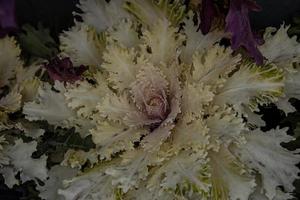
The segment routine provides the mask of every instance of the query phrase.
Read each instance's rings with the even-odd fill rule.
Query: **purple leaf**
[[[233,50],[237,50],[238,48],[243,47],[247,50],[248,54],[255,60],[257,64],[263,64],[263,56],[259,50],[258,50],[257,46],[260,42],[256,36],[252,32],[249,19],[249,11],[260,11],[261,9],[254,1],[248,0],[231,0],[230,5],[229,12],[226,18],[226,31],[231,32],[231,45]]]
[[[15,14],[15,0],[0,0],[0,37],[2,37],[8,33],[17,29],[17,26]]]
[[[202,2],[200,15],[200,19],[201,21],[199,27],[201,31],[203,34],[207,34],[210,30],[214,19],[217,17],[217,11],[215,6],[213,0],[203,0]]]
[[[73,83],[78,80],[80,80],[82,79],[82,75],[87,69],[87,67],[82,65],[78,67],[74,67],[70,59],[69,58],[65,58],[61,59],[57,57],[55,57],[55,58],[49,61],[49,63],[44,65],[51,79],[56,80],[63,82],[68,82]]]

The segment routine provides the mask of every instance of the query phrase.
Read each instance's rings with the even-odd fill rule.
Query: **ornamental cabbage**
[[[81,170],[76,177],[63,181],[63,186],[57,192],[68,200],[104,200],[113,199],[144,200],[205,199],[209,200],[288,199],[294,189],[293,181],[298,178],[299,169],[295,166],[300,160],[300,155],[284,148],[279,144],[293,140],[285,128],[279,128],[264,132],[260,129],[263,123],[257,112],[261,106],[273,103],[281,105],[284,110],[289,111],[288,98],[299,96],[299,73],[297,63],[300,58],[300,47],[295,38],[287,37],[287,28],[283,26],[272,34],[270,30],[266,30],[265,43],[259,49],[265,56],[264,64],[259,66],[231,50],[220,42],[224,34],[224,30],[216,30],[205,35],[197,32],[198,24],[193,21],[194,12],[186,10],[179,0],[172,1],[164,0],[155,1],[123,0],[113,0],[109,2],[97,0],[81,0],[79,7],[83,12],[78,14],[83,20],[60,36],[62,56],[68,56],[76,66],[89,66],[88,72],[83,74],[83,78],[73,83],[61,83],[56,81],[54,87],[45,82],[41,83],[35,100],[24,104],[23,112],[28,120],[46,120],[50,124],[67,128],[74,128],[84,137],[91,135],[96,147],[87,152],[69,152],[64,161]]]

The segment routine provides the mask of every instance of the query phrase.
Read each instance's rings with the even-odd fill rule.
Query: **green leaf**
[[[23,32],[19,36],[19,42],[23,50],[26,53],[34,57],[48,59],[52,57],[58,53],[58,45],[51,36],[50,33],[49,29],[45,28],[44,28],[40,23],[37,28],[34,27],[28,24],[25,24],[22,28]]]

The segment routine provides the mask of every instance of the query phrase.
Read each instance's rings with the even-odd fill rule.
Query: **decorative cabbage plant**
[[[49,178],[43,186],[38,186],[44,199],[91,200],[125,199],[130,200],[166,200],[171,199],[206,200],[260,200],[265,199],[274,200],[289,199],[294,189],[293,181],[298,178],[299,169],[295,166],[300,160],[298,153],[283,148],[281,144],[294,139],[286,133],[286,128],[279,128],[264,132],[260,129],[264,124],[257,112],[261,106],[274,103],[287,113],[295,110],[288,102],[290,97],[300,98],[300,75],[297,63],[300,61],[300,47],[295,38],[289,38],[287,34],[288,27],[282,26],[279,30],[267,29],[264,36],[265,43],[258,48],[265,58],[263,65],[257,65],[248,58],[221,44],[221,39],[227,35],[223,30],[216,30],[205,35],[197,31],[199,22],[193,21],[195,13],[187,10],[179,0],[170,1],[166,0],[153,1],[149,0],[112,0],[108,2],[101,0],[81,0],[79,7],[83,12],[76,14],[83,18],[70,30],[65,32],[60,36],[61,48],[61,57],[66,58],[58,66],[54,66],[60,59],[46,66],[47,69],[52,67],[51,75],[57,80],[52,84],[41,81],[34,100],[24,104],[23,112],[29,121],[45,120],[56,127],[73,128],[84,138],[91,134],[95,147],[88,151],[69,149],[66,153],[62,166],[53,167],[48,174]],[[14,164],[33,177],[32,170],[38,168],[22,168],[22,158],[28,158],[28,152],[32,152],[36,144],[23,143],[19,140],[5,154],[20,158]],[[44,181],[46,172],[40,163],[39,179]],[[78,172],[76,176],[67,167],[77,168]],[[27,156],[21,157],[22,149],[28,149]],[[82,69],[71,69],[72,63]],[[84,71],[82,66],[87,66],[88,70]],[[73,77],[70,82],[66,77]]]

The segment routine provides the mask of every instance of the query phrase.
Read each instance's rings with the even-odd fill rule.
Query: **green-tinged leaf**
[[[127,0],[124,6],[126,10],[130,12],[132,14],[143,23],[149,26],[153,25],[153,23],[155,23],[160,20],[168,19],[173,25],[178,25],[181,21],[185,15],[185,7],[180,0],[173,0],[175,1],[167,0],[146,0],[142,1],[134,0]]]
[[[249,64],[247,65],[242,65],[239,70],[229,77],[222,88],[218,91],[215,99],[215,103],[221,106],[225,104],[232,105],[236,110],[241,111],[243,105],[249,106],[252,111],[257,109],[257,105],[263,105],[271,103],[277,101],[277,99],[283,95],[284,83],[284,72],[273,65],[269,65],[261,67],[254,64]]]
[[[49,29],[45,28],[40,23],[37,28],[34,27],[29,24],[27,24],[22,27],[23,32],[18,36],[19,41],[23,51],[25,51],[29,56],[33,56],[38,58],[49,59],[54,56],[58,53],[58,45],[54,40],[50,34],[50,33]]]

